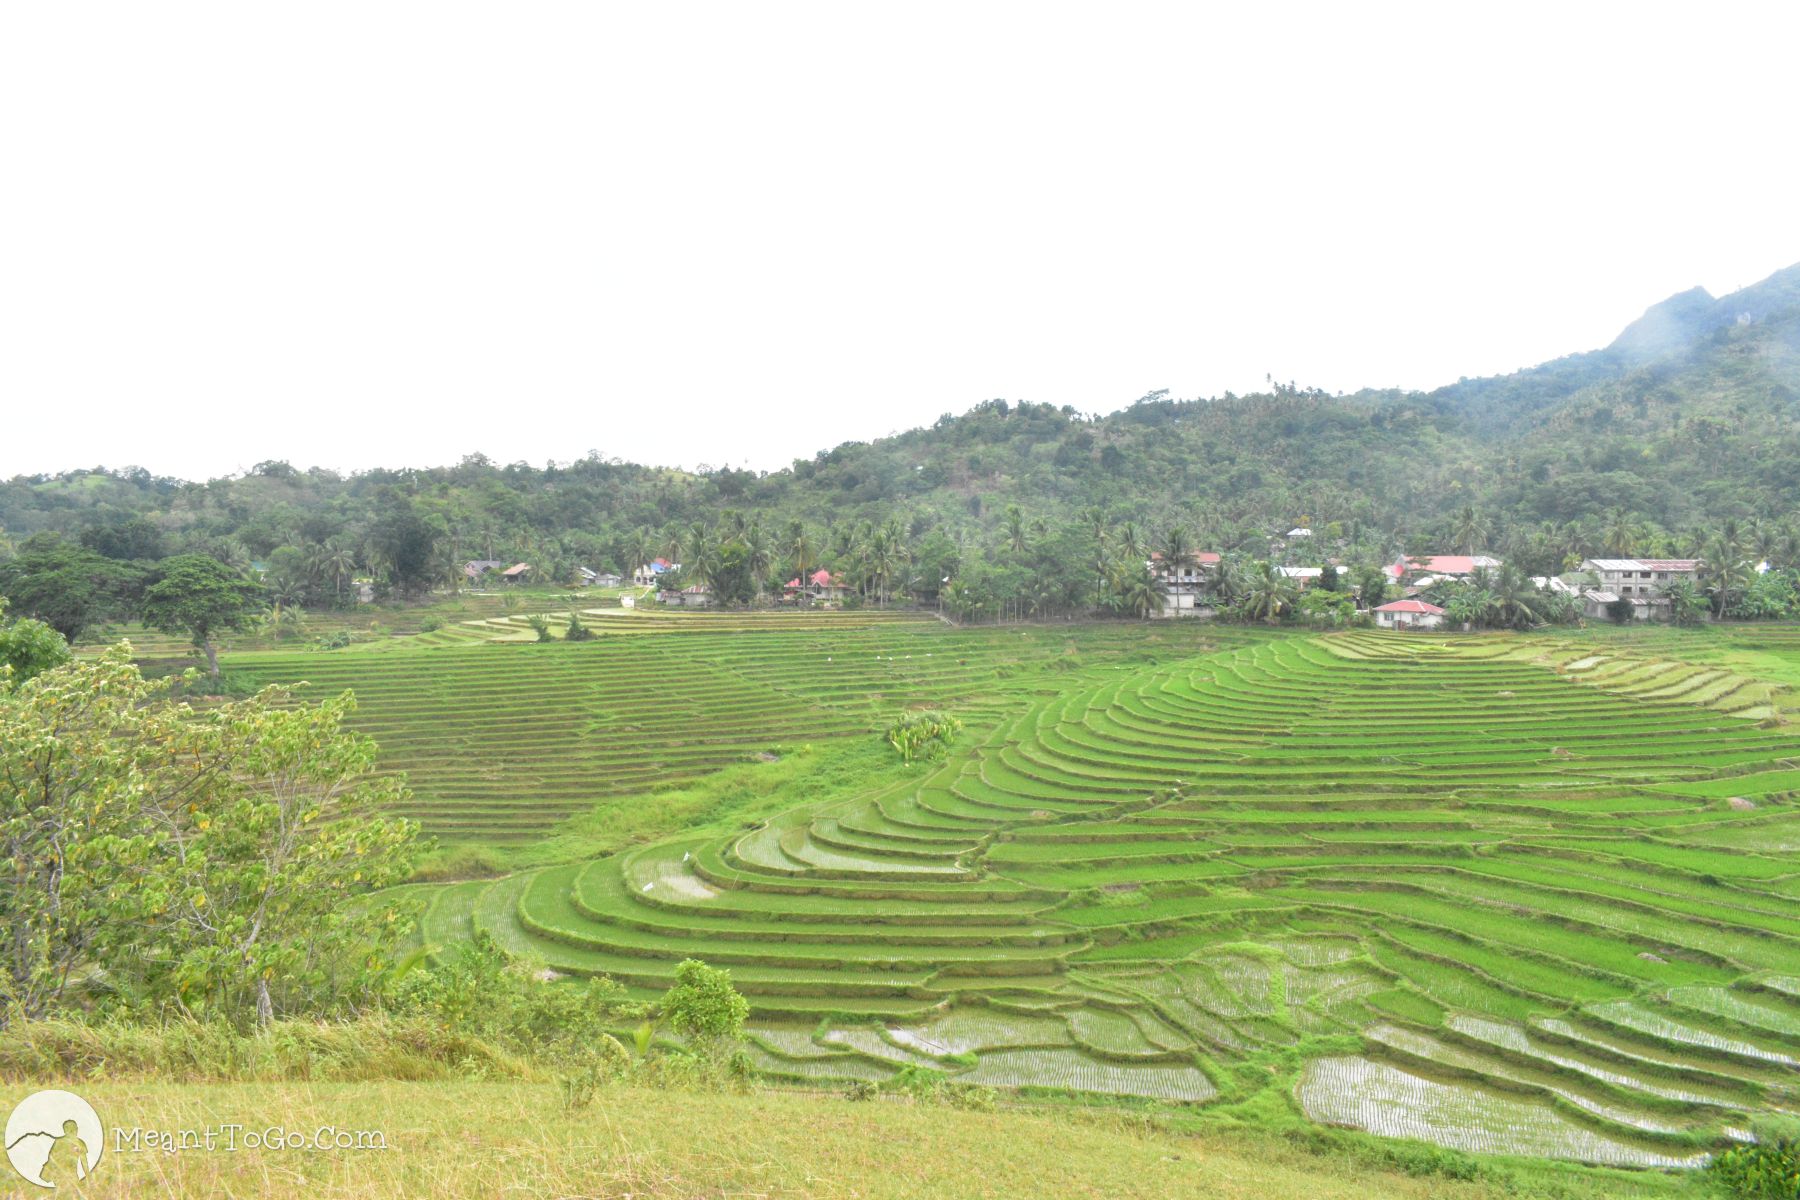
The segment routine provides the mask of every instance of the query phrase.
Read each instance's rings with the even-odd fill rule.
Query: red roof
[[[1214,552],[1192,552],[1189,557],[1191,561],[1203,565],[1216,564],[1221,561],[1221,554]],[[1159,551],[1152,551],[1150,557],[1152,561],[1161,561],[1163,557]]]
[[[1444,615],[1445,610],[1427,602],[1415,599],[1402,599],[1379,605],[1374,611],[1379,612],[1411,613],[1435,615]]]
[[[825,569],[821,569],[811,574],[810,579],[814,585],[824,587],[833,585],[834,581],[829,571]]]

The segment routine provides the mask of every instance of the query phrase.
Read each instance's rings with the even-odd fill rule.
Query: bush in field
[[[1734,1147],[1718,1155],[1711,1163],[1708,1173],[1733,1195],[1751,1200],[1794,1200],[1800,1196],[1800,1118],[1784,1118],[1758,1122],[1753,1129],[1759,1139],[1756,1144]]]
[[[536,635],[536,640],[540,643],[546,643],[554,640],[548,618],[544,614],[534,613],[527,616],[527,623]]]
[[[620,984],[599,977],[578,981],[539,976],[506,955],[484,934],[439,956],[438,961],[406,971],[391,990],[390,1005],[401,1016],[428,1016],[445,1026],[515,1051],[547,1051],[619,1065],[629,1058],[623,1046],[607,1030],[642,1017],[644,1006],[629,1000]]]
[[[961,728],[960,721],[955,717],[936,711],[924,711],[907,714],[891,725],[886,734],[886,739],[901,755],[904,762],[909,764],[922,758],[928,761],[937,761],[945,756],[952,741]]]
[[[583,642],[593,640],[596,635],[582,623],[579,612],[571,612],[563,640],[570,642]]]
[[[749,1009],[748,1001],[732,986],[729,970],[711,967],[698,959],[686,959],[676,969],[676,983],[662,1001],[662,1011],[671,1028],[703,1052],[730,1051],[741,1040]]]

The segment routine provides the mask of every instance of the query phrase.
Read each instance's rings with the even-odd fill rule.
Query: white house
[[[1191,552],[1185,562],[1168,564],[1160,552],[1153,552],[1147,565],[1163,595],[1162,616],[1201,615],[1210,608],[1210,594],[1215,586],[1221,555],[1215,552]]]
[[[1436,629],[1441,627],[1445,620],[1445,610],[1427,602],[1415,599],[1401,599],[1378,606],[1373,610],[1377,624],[1382,628],[1393,629]]]
[[[646,587],[655,584],[663,573],[679,569],[679,564],[674,564],[665,558],[658,557],[636,568],[633,573],[633,582],[635,586]]]
[[[1281,566],[1274,569],[1280,574],[1292,582],[1299,588],[1303,589],[1318,582],[1323,574],[1323,567],[1309,567]]]

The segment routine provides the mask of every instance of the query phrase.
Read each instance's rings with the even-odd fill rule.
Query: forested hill
[[[454,467],[375,471],[349,476],[267,462],[247,476],[194,485],[128,470],[17,478],[0,485],[0,547],[44,529],[159,541],[160,547],[123,546],[120,557],[230,537],[258,557],[277,547],[354,536],[401,497],[470,555],[523,553],[552,540],[580,558],[610,560],[628,532],[665,530],[735,510],[772,527],[798,518],[822,526],[901,517],[917,536],[935,525],[954,537],[998,528],[1007,505],[1054,526],[1093,506],[1148,529],[1178,521],[1218,544],[1255,538],[1295,521],[1356,523],[1422,546],[1448,542],[1451,516],[1471,504],[1498,533],[1552,524],[1590,526],[1612,511],[1672,537],[1725,520],[1784,519],[1800,505],[1800,265],[1720,300],[1696,288],[1653,306],[1610,346],[1504,376],[1462,381],[1429,393],[1369,391],[1337,396],[1285,385],[1265,394],[1180,401],[1158,392],[1105,417],[998,399],[891,438],[842,445],[768,475],[731,470],[694,474],[595,458],[547,467],[502,466],[475,455]]]

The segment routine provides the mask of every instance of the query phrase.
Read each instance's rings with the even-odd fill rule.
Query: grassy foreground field
[[[756,1197],[880,1200],[968,1200],[979,1197],[1238,1198],[1242,1200],[1374,1200],[1435,1197],[1471,1200],[1516,1193],[1481,1184],[1422,1177],[1288,1148],[1271,1139],[1180,1136],[1113,1115],[962,1111],[896,1102],[852,1103],[835,1097],[768,1092],[731,1095],[625,1089],[604,1091],[592,1107],[566,1114],[554,1086],[527,1083],[185,1084],[89,1084],[79,1088],[112,1129],[183,1130],[234,1124],[313,1131],[322,1126],[383,1132],[387,1150],[116,1151],[111,1141],[95,1179],[78,1193],[90,1197],[254,1196],[277,1200],[539,1197],[635,1197],[644,1200]],[[1575,1190],[1551,1184],[1541,1195],[1616,1197],[1677,1195],[1674,1179],[1593,1173]]]
[[[1794,723],[1795,641],[1788,630],[1589,630],[1545,636],[1308,635],[1197,624],[951,629],[931,619],[878,614],[595,615],[597,643],[516,645],[511,618],[334,655],[242,654],[229,661],[238,677],[355,688],[391,767],[408,771],[427,827],[516,871],[427,889],[424,938],[438,948],[483,932],[521,960],[569,976],[606,975],[651,1000],[689,955],[729,968],[752,1005],[752,1058],[766,1077],[804,1086],[891,1083],[911,1069],[1063,1103],[1105,1101],[1183,1117],[1192,1129],[1297,1134],[1326,1125],[1427,1141],[1462,1152],[1657,1170],[1698,1167],[1765,1115],[1800,1110],[1800,735]],[[876,734],[897,711],[929,704],[963,715],[969,727],[945,761],[905,768]]]

